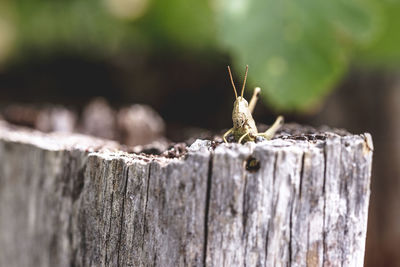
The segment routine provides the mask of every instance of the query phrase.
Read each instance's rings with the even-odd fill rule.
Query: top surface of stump
[[[152,146],[148,145],[144,150],[143,147],[131,148],[114,141],[103,139],[81,134],[56,132],[49,133],[45,133],[28,128],[16,126],[0,120],[0,139],[6,140],[18,143],[28,143],[47,150],[79,150],[89,152],[101,152],[101,154],[109,154],[122,156],[126,157],[139,155],[144,158],[179,158],[186,155],[187,151],[194,152],[206,148],[212,151],[219,147],[231,149],[252,148],[261,146],[272,148],[295,147],[302,149],[306,149],[312,147],[323,147],[327,139],[337,137],[342,137],[345,139],[359,139],[365,141],[366,149],[373,150],[372,140],[370,134],[366,133],[358,135],[354,135],[342,129],[334,129],[324,126],[319,129],[307,126],[303,126],[296,124],[285,124],[273,139],[269,141],[265,140],[258,142],[248,142],[244,144],[232,143],[225,144],[218,135],[214,140],[205,140],[188,145],[183,143],[171,144],[168,150],[164,151],[157,151],[159,148],[154,148],[158,153],[145,153],[152,150]],[[136,153],[128,153],[134,151]]]

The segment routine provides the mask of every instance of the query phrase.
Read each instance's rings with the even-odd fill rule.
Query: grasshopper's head
[[[251,114],[248,107],[248,102],[244,99],[243,95],[246,81],[247,77],[248,67],[247,65],[246,68],[245,76],[242,88],[241,95],[239,96],[238,97],[237,93],[233,79],[230,68],[228,65],[228,70],[232,84],[234,91],[236,99],[234,103],[234,107],[233,109],[232,116],[234,127],[234,128],[238,128],[243,127],[247,120]]]
[[[233,111],[232,113],[232,117],[234,128],[239,128],[244,126],[246,122],[249,117],[249,112],[248,103],[243,97],[239,96],[239,97],[235,99]]]

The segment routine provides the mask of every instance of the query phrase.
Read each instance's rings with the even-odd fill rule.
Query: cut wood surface
[[[331,132],[301,134],[301,127],[296,135],[282,134],[273,140],[256,143],[236,144],[219,144],[205,140],[198,140],[188,148],[184,156],[175,158],[122,152],[118,143],[80,135],[53,133],[47,134],[11,126],[0,120],[0,266],[307,266],[363,266],[367,224],[372,154],[372,142],[369,134],[355,135]]]

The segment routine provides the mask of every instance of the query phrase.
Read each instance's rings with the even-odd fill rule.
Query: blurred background
[[[0,109],[5,117],[10,116],[10,105],[20,104],[24,107],[38,107],[45,105],[60,105],[84,117],[88,111],[84,109],[94,97],[103,96],[96,104],[117,108],[136,103],[149,104],[165,121],[167,138],[174,141],[182,141],[189,128],[194,134],[205,129],[216,132],[232,126],[231,114],[234,95],[225,66],[232,65],[237,88],[241,86],[246,63],[249,67],[246,97],[250,97],[255,86],[262,87],[262,99],[256,107],[255,118],[257,122],[271,123],[277,114],[283,114],[288,121],[316,126],[325,125],[346,129],[354,133],[371,132],[375,144],[371,200],[366,253],[366,266],[400,266],[400,138],[400,0],[339,0],[331,1],[309,0],[300,1],[244,0],[95,0],[0,0]],[[27,114],[33,114],[29,108]]]

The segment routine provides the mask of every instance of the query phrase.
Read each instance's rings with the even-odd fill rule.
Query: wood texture
[[[190,147],[184,157],[177,158],[132,154],[120,151],[118,144],[80,135],[44,134],[12,127],[0,121],[0,266],[307,266],[363,266],[367,222],[372,152],[372,143],[369,135],[340,135],[328,132],[317,138],[280,138],[259,143],[213,145],[210,141],[198,140]]]

